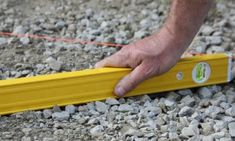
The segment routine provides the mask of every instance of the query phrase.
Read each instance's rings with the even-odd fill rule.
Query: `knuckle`
[[[160,64],[159,66],[157,62],[156,64],[151,64],[144,67],[143,68],[143,75],[147,78],[153,77],[153,76],[161,74],[160,73],[160,68],[161,70]]]
[[[155,68],[151,67],[149,68],[144,71],[144,75],[148,78],[152,76],[154,73],[154,69]]]
[[[129,58],[129,52],[122,51],[117,53],[117,57],[122,60],[127,60],[125,59]]]

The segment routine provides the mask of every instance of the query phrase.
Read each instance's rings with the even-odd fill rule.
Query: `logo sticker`
[[[201,62],[197,64],[196,65],[193,70],[192,73],[192,77],[194,82],[197,83],[205,83],[209,78],[211,74],[211,69],[209,64],[205,62]]]

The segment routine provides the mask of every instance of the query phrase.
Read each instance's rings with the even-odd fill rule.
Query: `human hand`
[[[119,51],[113,55],[99,62],[95,66],[96,68],[107,67],[105,66],[112,67],[129,67],[133,69],[131,73],[126,76],[121,80],[119,82],[116,86],[114,92],[118,96],[123,96],[127,93],[132,90],[145,80],[157,75],[159,75],[166,72],[172,67],[176,64],[184,50],[181,43],[174,40],[168,31],[163,29],[155,35],[150,36],[125,46]]]

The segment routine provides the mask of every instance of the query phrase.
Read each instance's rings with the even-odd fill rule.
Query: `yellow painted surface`
[[[113,94],[113,89],[116,83],[125,75],[131,71],[129,68],[104,68],[100,69],[92,69],[74,72],[61,73],[55,74],[32,77],[7,80],[0,80],[0,114],[6,114],[29,110],[34,110],[52,107],[53,105],[57,105],[61,106],[69,104],[78,104],[98,100],[102,100],[111,97],[115,97]],[[228,63],[229,57],[224,54],[218,54],[214,55],[206,55],[181,59],[179,63],[169,71],[161,76],[155,77],[146,81],[126,96],[131,96],[151,93],[155,93],[173,90],[209,85],[214,84],[224,83],[228,81]],[[208,80],[204,83],[199,84],[194,82],[192,79],[192,70],[198,62],[205,62],[209,64],[211,69],[211,74]],[[183,80],[178,80],[176,76],[180,71],[183,75]]]

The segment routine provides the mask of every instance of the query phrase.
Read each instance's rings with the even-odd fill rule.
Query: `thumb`
[[[140,65],[135,68],[131,73],[126,76],[121,80],[119,82],[116,86],[114,92],[117,96],[121,97],[125,95],[127,93],[132,90],[136,87],[142,82],[150,77],[154,73],[153,69],[152,69],[148,67],[147,66],[147,65],[140,64]]]

